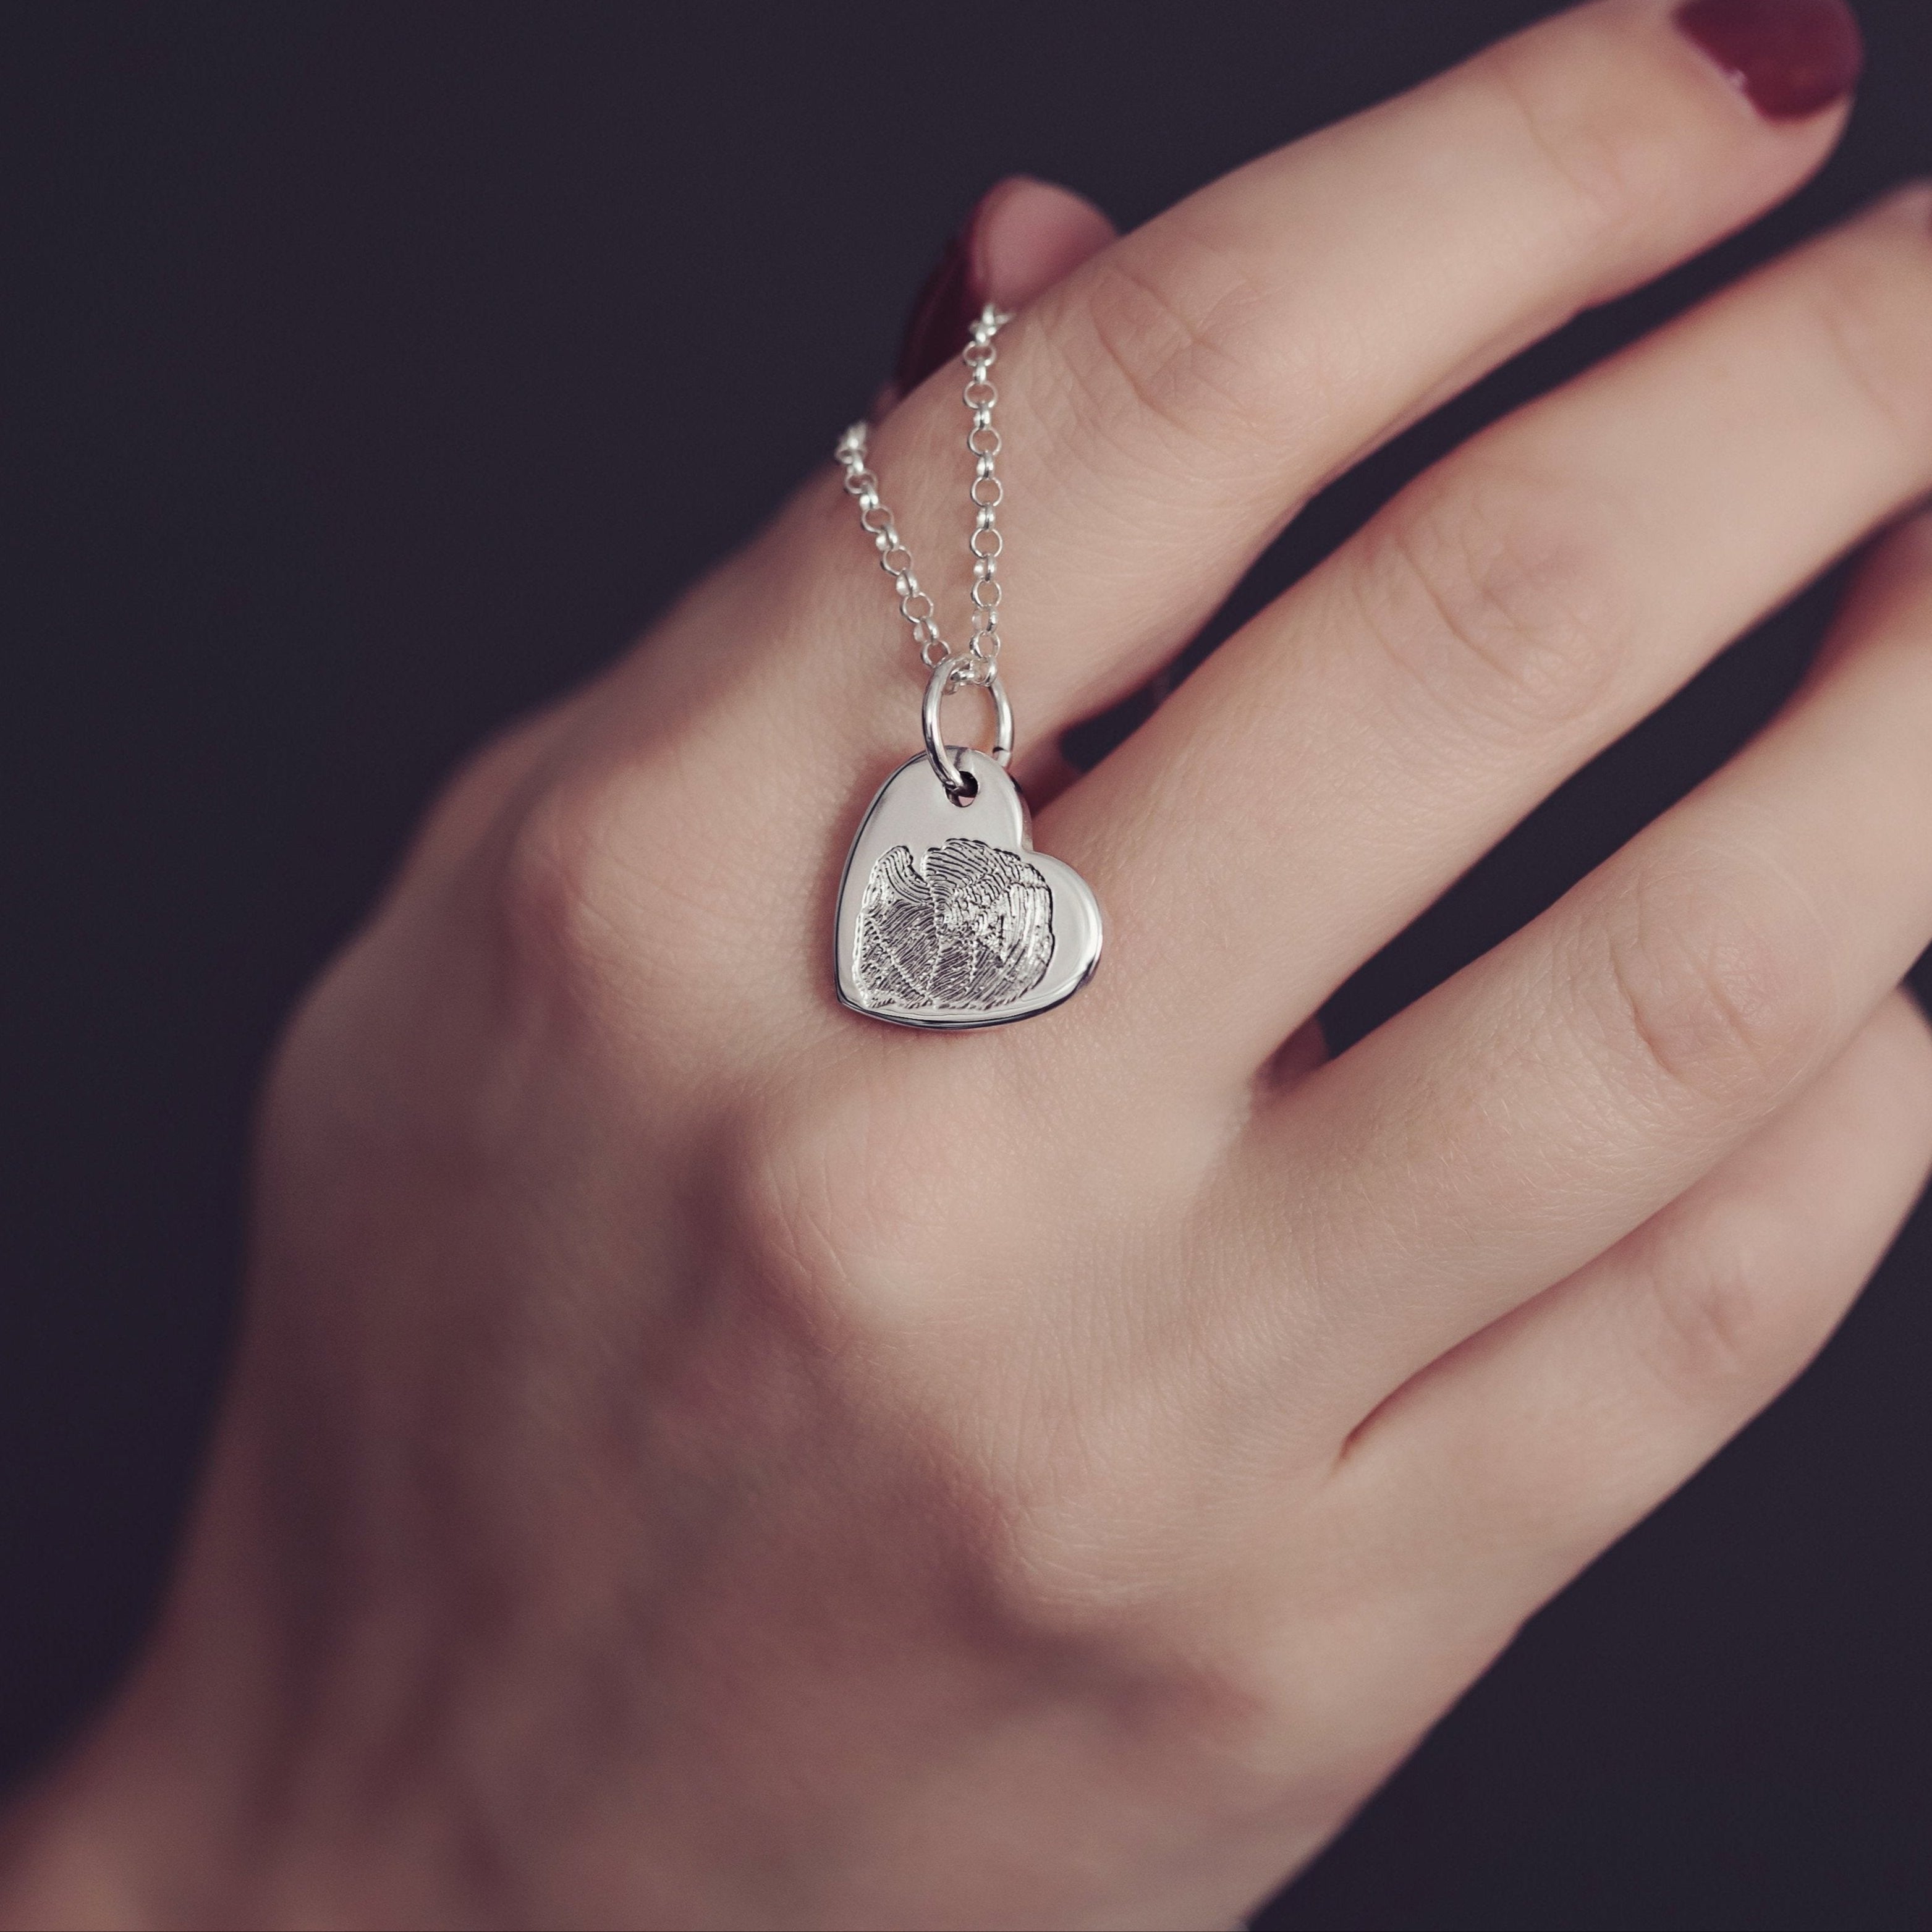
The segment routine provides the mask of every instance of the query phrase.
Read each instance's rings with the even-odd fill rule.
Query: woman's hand
[[[22,1922],[1168,1926],[1228,1922],[1320,1845],[1542,1600],[1678,1484],[1803,1365],[1888,1242],[1932,1155],[1932,1040],[1895,986],[1932,924],[1932,531],[1910,524],[1878,550],[1808,686],[1757,742],[1523,932],[1330,1064],[1310,1018],[1334,987],[1560,782],[1826,564],[1932,487],[1932,194],[1914,188],[1774,265],[1454,452],[1232,640],[1117,753],[1070,784],[1046,748],[1170,658],[1309,494],[1400,427],[1579,308],[1650,278],[1789,193],[1832,146],[1856,54],[1823,0],[1696,9],[1688,32],[1655,0],[1610,0],[1538,26],[1417,92],[1239,170],[1118,243],[1064,196],[1021,184],[982,210],[976,294],[1024,305],[1000,340],[1008,656],[1044,848],[1093,881],[1110,921],[1106,961],[1077,1000],[1028,1024],[942,1038],[872,1024],[833,998],[832,898],[857,814],[915,737],[919,670],[832,464],[608,676],[487,751],[437,811],[386,903],[300,1013],[269,1088],[248,1333],[209,1485],[163,1631],[126,1696],[16,1821],[8,1906]],[[956,369],[908,394],[877,433],[873,463],[946,611],[963,611],[963,417]],[[1811,59],[1768,66],[1736,38],[1755,14]]]

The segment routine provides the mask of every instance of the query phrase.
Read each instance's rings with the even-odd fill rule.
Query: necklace
[[[838,992],[846,1006],[895,1024],[950,1030],[1004,1024],[1044,1012],[1072,996],[1094,973],[1101,950],[1101,914],[1093,892],[1070,866],[1033,850],[1027,806],[1007,767],[1012,746],[1012,713],[998,673],[1000,536],[994,516],[1004,492],[994,468],[1002,441],[993,425],[994,336],[1010,317],[989,304],[973,325],[962,358],[968,374],[962,397],[972,418],[966,445],[974,457],[972,629],[966,648],[956,652],[940,633],[934,599],[918,584],[911,556],[867,464],[868,424],[857,422],[840,440],[836,456],[928,673],[922,710],[924,748],[886,779],[862,820],[844,872],[835,924]],[[996,720],[989,752],[946,744],[941,732],[941,706],[951,692],[970,684],[988,692]]]

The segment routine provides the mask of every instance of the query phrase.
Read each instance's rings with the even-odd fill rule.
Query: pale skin
[[[208,1477],[161,1627],[121,1696],[10,1820],[0,1912],[13,1924],[1214,1925],[1230,1923],[1318,1849],[1541,1602],[1684,1479],[1805,1365],[1888,1244],[1932,1160],[1932,1038],[1897,984],[1932,929],[1932,525],[1906,514],[1932,485],[1932,190],[1904,189],[1453,452],[1219,652],[1118,752],[1076,782],[1051,746],[1173,655],[1310,493],[1414,416],[1578,309],[1652,277],[1789,194],[1829,152],[1844,110],[1766,122],[1644,0],[1612,0],[1545,23],[1412,94],[1251,164],[1118,242],[1084,202],[1036,183],[1004,189],[975,238],[992,294],[1019,311],[1000,339],[1007,659],[1038,842],[1093,882],[1109,922],[1101,973],[1071,1004],[1022,1025],[935,1038],[862,1019],[832,997],[832,896],[856,814],[916,741],[918,670],[832,464],[609,674],[485,750],[438,807],[383,904],[294,1020],[267,1089],[245,1336]],[[1886,526],[1806,687],[1755,742],[1529,926],[1344,1054],[1325,1060],[1310,1018],[1330,992],[1562,780],[1820,570]],[[951,369],[898,402],[874,434],[873,464],[954,628],[964,608],[964,417]]]

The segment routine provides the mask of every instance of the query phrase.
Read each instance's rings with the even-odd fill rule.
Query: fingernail
[[[916,298],[905,332],[895,374],[896,385],[903,395],[965,347],[969,326],[987,301],[973,260],[973,235],[986,202],[980,202],[947,244],[938,262]]]
[[[1862,40],[1855,18],[1844,0],[1687,0],[1674,16],[1678,28],[1709,58],[1766,119],[1796,119],[1814,113],[1847,94],[1858,78],[1863,61]]]

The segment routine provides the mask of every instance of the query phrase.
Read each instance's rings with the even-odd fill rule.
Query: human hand
[[[1369,446],[1576,308],[1651,276],[1786,192],[1828,148],[1837,111],[1766,120],[1650,4],[1596,8],[1546,25],[1415,94],[1244,170],[1112,249],[1070,203],[1016,189],[981,217],[985,293],[1025,308],[1000,340],[1013,684],[1047,849],[1093,880],[1110,919],[1102,974],[1071,1006],[1025,1026],[938,1040],[871,1025],[831,997],[830,902],[855,816],[910,739],[916,673],[832,466],[610,676],[487,752],[446,800],[386,904],[292,1028],[266,1108],[250,1325],[208,1492],[164,1630],[129,1695],[20,1824],[15,1916],[184,1922],[1170,1924],[1227,1919],[1316,1847],[1542,1599],[1672,1487],[1804,1362],[1888,1238],[1932,1150],[1932,1054],[1894,983],[1932,929],[1924,729],[1932,712],[1932,538],[1914,524],[1879,554],[1810,687],[1763,738],[1538,922],[1330,1065],[1307,1021],[1334,986],[1562,778],[1822,566],[1932,484],[1932,234],[1916,190],[1790,257],[1454,454],[1233,640],[1098,771],[1069,784],[1046,747],[1171,657],[1303,498]],[[950,374],[909,395],[878,433],[874,462],[932,580],[958,530],[962,420]]]

